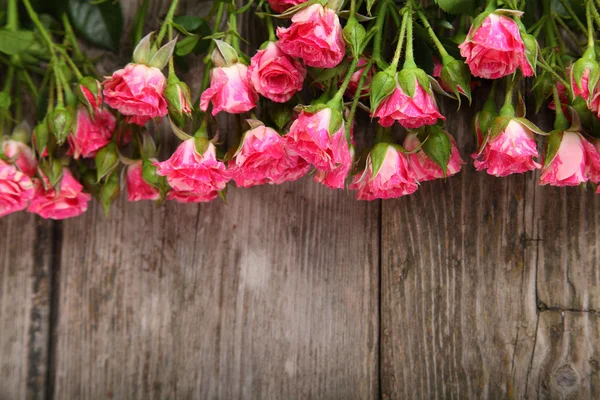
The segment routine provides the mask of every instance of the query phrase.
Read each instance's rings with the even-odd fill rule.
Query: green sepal
[[[428,134],[427,138],[423,143],[422,148],[426,155],[442,169],[444,177],[446,177],[448,164],[451,158],[452,144],[448,136],[439,125],[432,125],[427,127]]]
[[[38,164],[41,170],[48,180],[49,186],[44,188],[47,190],[52,188],[56,188],[63,176],[63,166],[59,159],[55,159],[51,160],[49,159],[44,159]],[[45,185],[46,183],[42,178],[41,182]]]
[[[133,53],[133,59],[134,63],[140,64],[144,64],[148,65],[150,61],[151,57],[151,43],[154,32],[151,32],[143,38],[140,41],[136,46]]]
[[[395,72],[388,69],[376,73],[373,78],[370,89],[370,104],[372,113],[376,111],[383,100],[393,93],[396,87],[397,83]]]
[[[589,70],[588,83],[588,90],[590,94],[589,103],[591,103],[592,95],[600,77],[600,66],[596,59],[595,51],[593,47],[587,49],[581,58],[574,63],[571,69],[571,82],[574,82],[580,90],[583,90],[581,84],[583,80],[583,76],[587,70]],[[574,88],[571,88],[573,96],[575,98]]]
[[[41,156],[48,143],[49,139],[49,131],[47,125],[46,120],[41,121],[34,129],[34,143],[37,153]]]
[[[117,199],[120,193],[120,184],[119,173],[115,170],[106,180],[102,186],[100,192],[100,201],[103,207],[104,212],[106,217],[108,217],[111,204]]]
[[[210,141],[206,138],[202,137],[194,137],[194,143],[196,152],[200,155],[203,156],[208,149],[210,145]]]
[[[392,146],[390,143],[382,142],[376,144],[372,149],[369,156],[371,160],[372,174],[369,180],[371,180],[375,178],[381,169],[385,160],[388,150]]]
[[[97,173],[97,182],[99,182],[105,177],[112,173],[118,166],[120,162],[118,153],[116,143],[112,142],[107,145],[98,151],[95,157],[95,162]]]
[[[177,40],[177,37],[167,43],[163,46],[153,55],[148,64],[150,67],[154,67],[162,70],[168,63],[173,54]]]
[[[526,119],[521,117],[514,118],[514,120],[518,122],[522,125],[524,126],[531,131],[537,134],[544,136],[548,136],[549,134],[541,129],[530,121]]]
[[[547,168],[549,166],[556,156],[560,147],[561,142],[564,135],[564,131],[560,130],[555,130],[550,133],[546,149],[544,164],[544,168]]]
[[[417,82],[427,93],[432,94],[431,85],[430,79],[426,72],[419,68],[404,68],[398,73],[397,77],[398,83],[402,89],[404,93],[411,97],[414,97],[416,90]]]
[[[533,35],[529,34],[525,31],[521,31],[521,36],[524,44],[526,59],[531,68],[535,77],[536,74],[537,61],[539,50],[539,46],[537,40]]]
[[[465,96],[471,105],[472,100],[470,83],[471,85],[471,75],[467,65],[463,62],[450,57],[451,58],[444,57],[440,78],[445,86],[450,89],[459,103],[459,109],[460,107],[460,96],[461,94]],[[464,93],[458,90],[460,86]]]
[[[338,132],[341,128],[342,130],[344,126],[344,118],[341,110],[335,109],[336,108],[331,108],[331,115],[329,124],[328,129],[329,135],[331,136]]]
[[[91,118],[95,117],[96,104],[102,103],[101,98],[102,94],[100,82],[96,79],[89,76],[87,76],[80,79],[75,89],[75,94],[80,103],[85,106]],[[91,93],[95,100],[95,104],[91,104],[82,89],[82,87],[86,89]]]
[[[221,40],[215,39],[214,41],[216,46],[211,55],[211,60],[214,66],[219,67],[225,67],[233,65],[238,62],[239,58],[237,51],[229,44]]]

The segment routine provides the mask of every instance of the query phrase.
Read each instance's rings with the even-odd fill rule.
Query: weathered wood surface
[[[592,190],[539,188],[534,174],[498,179],[474,171],[470,162],[459,175],[445,181],[425,182],[415,195],[396,200],[370,203],[358,202],[343,191],[330,191],[307,179],[282,186],[230,191],[227,206],[218,201],[205,205],[168,204],[158,209],[151,204],[118,202],[107,221],[96,203],[83,217],[62,223],[46,222],[24,213],[0,219],[0,399],[27,398],[260,398],[289,399],[550,398],[599,399],[600,305],[600,199]],[[445,110],[448,129],[456,135],[464,159],[473,151],[469,111],[454,112],[453,104]],[[121,56],[103,59],[106,74],[129,59],[126,34]],[[159,18],[169,6],[162,0],[152,0],[149,15]],[[137,0],[122,1],[129,28],[137,6]],[[183,9],[204,14],[206,4],[184,0]],[[200,63],[192,63],[189,83],[197,91]]]
[[[230,191],[228,205],[217,202],[201,206],[169,204],[159,210],[150,204],[119,204],[107,221],[97,206],[83,217],[64,223],[57,327],[55,398],[260,398],[284,399],[305,398],[375,399],[377,392],[378,324],[378,204],[355,202],[346,192],[329,190],[307,179],[287,186]]]
[[[50,266],[54,258],[53,245],[53,224],[37,218],[30,214],[21,213],[0,218],[0,399],[45,398],[47,377],[49,329],[50,325]]]

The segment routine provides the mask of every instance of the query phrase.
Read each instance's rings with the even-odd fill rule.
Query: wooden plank
[[[590,188],[586,191],[576,188],[546,188],[536,196],[536,225],[539,230],[540,246],[539,250],[538,287],[538,296],[541,307],[581,310],[600,310],[600,196]]]
[[[283,399],[306,398],[369,399],[377,395],[378,303],[378,203],[357,202],[343,191],[332,191],[306,179],[289,185],[229,191],[228,206],[218,201],[198,206],[169,203],[158,209],[151,204],[119,202],[107,221],[96,204],[83,218],[65,222],[61,269],[55,398],[256,398]]]
[[[535,352],[532,362],[532,374],[529,380],[528,391],[528,398],[557,399],[600,399],[600,314],[587,312],[574,312],[549,310],[541,313],[535,348]]]
[[[50,271],[53,258],[53,223],[37,218],[31,214],[21,212],[0,218],[0,231],[2,235],[0,242],[0,398],[13,399],[33,398],[38,399],[45,399],[47,369],[50,302]]]
[[[381,380],[383,399],[460,398],[523,398],[536,329],[535,268],[535,241],[531,241],[534,177],[530,174],[500,179],[476,172],[470,161],[460,174],[449,179],[423,183],[414,195],[382,203],[382,297]],[[474,151],[470,110],[458,114],[448,108],[443,114],[448,117],[446,125],[456,137],[464,159]]]

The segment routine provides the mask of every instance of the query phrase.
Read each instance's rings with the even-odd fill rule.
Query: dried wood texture
[[[549,399],[600,399],[600,315],[596,313],[582,312],[545,311],[540,314],[539,324],[534,356],[532,360],[532,372],[529,382],[528,397],[534,399],[538,398]]]
[[[50,267],[53,258],[52,241],[53,232],[52,224],[37,218],[30,214],[20,213],[0,218],[0,399],[45,398],[50,318]]]
[[[346,192],[329,190],[309,180],[281,186],[229,191],[228,206],[219,201],[198,206],[169,203],[159,209],[150,204],[120,202],[107,221],[96,205],[84,217],[64,222],[57,345],[55,398],[223,398],[292,399],[301,398],[369,399],[377,396],[378,303],[378,204],[354,201]]]
[[[425,182],[414,195],[382,203],[382,303],[381,376],[383,399],[472,398],[521,398],[525,394],[536,329],[535,250],[530,234],[533,217],[532,201],[534,185],[532,174],[498,179],[476,172],[470,161],[460,174],[443,181]],[[449,117],[446,126],[456,136],[464,158],[473,151],[469,113],[461,110],[459,117],[448,108],[444,114]]]

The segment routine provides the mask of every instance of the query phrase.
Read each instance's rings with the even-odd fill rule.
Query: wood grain
[[[532,399],[600,399],[600,314],[587,312],[549,311],[541,312],[534,356],[532,360],[532,373],[528,388],[528,397]]]
[[[536,198],[536,226],[539,230],[540,248],[539,246],[538,295],[542,307],[555,308],[570,310],[600,310],[600,196],[590,188],[586,191],[576,188],[548,188],[539,189]]]
[[[0,399],[45,399],[50,318],[50,267],[53,260],[53,223],[44,221],[30,214],[19,213],[0,218],[0,230],[1,234],[0,245]]]
[[[530,174],[499,179],[475,171],[470,161],[460,174],[443,181],[425,182],[414,195],[382,203],[382,301],[381,378],[383,399],[484,398],[520,398],[524,396],[536,330],[535,265],[535,242],[531,240],[533,213],[534,178]],[[469,113],[461,110],[459,117],[448,108],[444,113],[448,118],[445,125],[457,138],[464,159],[473,151]]]
[[[198,206],[169,203],[158,209],[150,204],[121,202],[106,221],[97,205],[81,218],[65,222],[61,269],[55,398],[237,398],[292,399],[300,398],[357,399],[375,398],[377,393],[378,305],[378,204],[357,202],[343,191],[333,191],[308,180],[282,186],[230,191],[227,206],[218,201]]]

